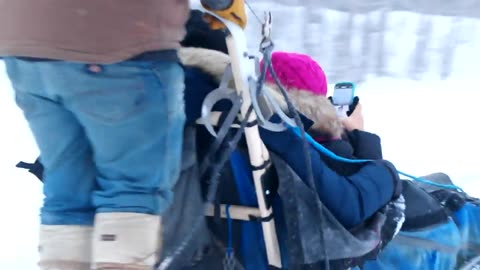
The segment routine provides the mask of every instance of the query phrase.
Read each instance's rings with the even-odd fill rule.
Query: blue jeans
[[[179,175],[183,129],[185,120],[183,92],[184,88],[184,72],[177,62],[157,61],[129,61],[108,65],[90,65],[78,63],[55,61],[31,61],[14,58],[4,58],[8,75],[15,90],[17,104],[23,110],[41,153],[41,160],[44,166],[44,203],[41,210],[41,223],[48,225],[92,225],[95,212],[128,212],[152,214],[161,214],[170,204],[173,196],[172,189]]]

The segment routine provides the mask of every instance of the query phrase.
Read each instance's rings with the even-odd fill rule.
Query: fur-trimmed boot
[[[39,260],[38,264],[41,270],[90,270],[91,258],[91,251],[93,227],[89,226],[59,225],[40,225],[39,246]]]
[[[151,270],[157,261],[161,242],[160,236],[161,224],[161,219],[158,215],[153,215],[133,213],[98,213],[95,218],[93,249],[93,263],[92,268],[98,270]]]

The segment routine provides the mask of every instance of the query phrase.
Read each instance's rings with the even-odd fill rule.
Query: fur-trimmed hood
[[[304,115],[313,121],[314,123],[310,130],[314,131],[318,135],[327,139],[340,138],[343,132],[343,127],[334,107],[328,98],[320,95],[316,95],[309,91],[293,89],[289,89],[288,95],[296,108]],[[266,84],[272,89],[277,89],[277,86]]]
[[[313,94],[304,90],[289,89],[289,96],[292,102],[299,111],[314,122],[314,124],[311,129],[316,133],[321,134],[326,137],[337,138],[341,136],[343,129],[334,107],[326,97]],[[183,65],[198,68],[210,75],[220,82],[226,67],[230,62],[229,56],[221,52],[202,48],[180,48],[178,54]],[[286,110],[287,107],[276,85],[266,84],[266,91],[270,91],[271,95],[278,100],[281,106]]]
[[[186,66],[198,68],[202,70],[206,73],[212,76],[219,82],[220,82],[226,68],[229,63],[230,63],[230,59],[228,55],[222,52],[206,49],[201,48],[183,47],[178,50],[178,55],[182,64]]]

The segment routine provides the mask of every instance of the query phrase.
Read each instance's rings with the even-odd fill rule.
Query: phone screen
[[[352,103],[354,96],[354,85],[351,83],[339,83],[335,85],[334,91],[332,99],[334,104],[337,105],[341,106],[345,105],[349,105]]]

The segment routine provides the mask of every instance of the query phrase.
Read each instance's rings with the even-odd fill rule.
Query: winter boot
[[[40,225],[39,246],[39,260],[38,264],[41,270],[89,270],[91,262],[91,251],[93,228],[88,226],[58,225]]]
[[[151,270],[157,261],[159,250],[161,243],[160,235],[161,223],[161,219],[158,215],[153,215],[133,213],[98,213],[95,218],[95,222],[93,246],[93,269],[102,270]]]

